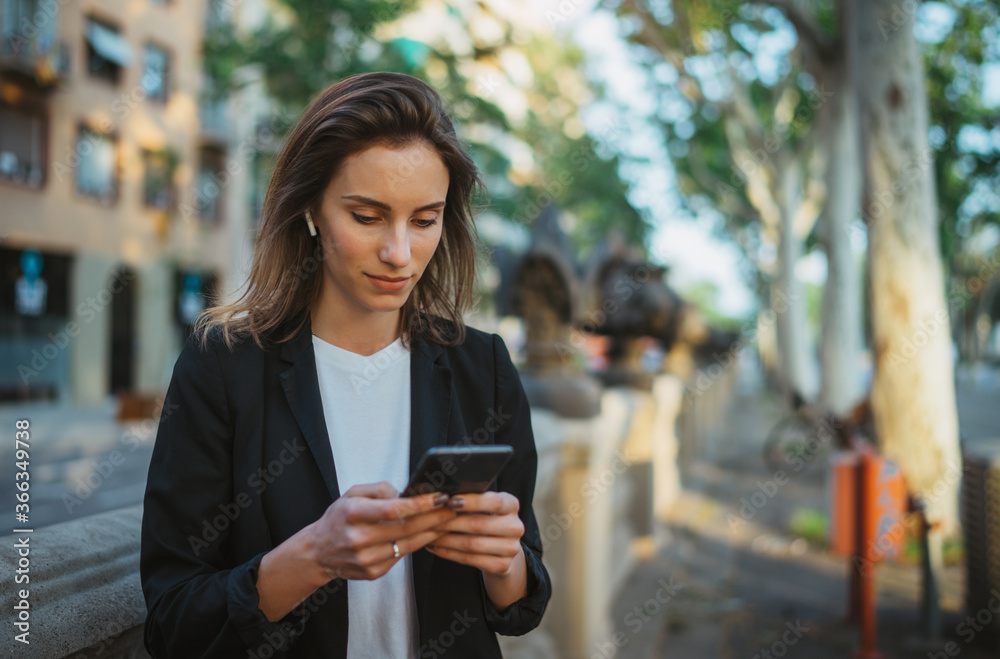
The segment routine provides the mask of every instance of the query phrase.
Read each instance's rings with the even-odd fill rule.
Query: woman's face
[[[326,189],[314,221],[325,253],[320,305],[333,305],[337,312],[359,314],[397,311],[402,307],[434,254],[441,238],[445,201],[449,185],[449,172],[435,148],[424,140],[397,148],[375,146],[346,158]]]

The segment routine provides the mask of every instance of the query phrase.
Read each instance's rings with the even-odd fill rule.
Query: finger
[[[367,544],[374,544],[407,538],[416,534],[434,529],[438,535],[445,532],[436,528],[455,516],[455,512],[443,507],[438,509],[412,516],[400,522],[380,522],[369,527]]]
[[[368,564],[360,564],[352,565],[348,568],[344,570],[344,576],[349,579],[362,580],[373,580],[379,578],[387,573],[399,559],[394,558],[390,547],[388,554],[388,559],[380,559]],[[386,552],[382,550],[381,554],[384,555]]]
[[[357,563],[348,573],[348,578],[363,579],[369,580],[377,578],[387,573],[395,563],[406,555],[421,549],[431,542],[438,541],[444,534],[434,531],[424,531],[396,540],[393,548],[393,541],[385,541],[369,547],[358,554]],[[399,556],[394,552],[398,549]]]
[[[398,522],[403,521],[410,517],[443,508],[448,496],[440,493],[432,493],[425,495],[403,498],[397,497],[375,500],[358,500],[352,506],[348,514],[348,521],[358,523]]]
[[[409,554],[436,542],[447,534],[432,530],[426,530],[397,540],[397,545],[400,549],[401,555]]]
[[[438,492],[433,492],[413,497],[398,497],[387,503],[386,520],[394,519],[398,520],[438,509],[445,505],[449,498],[447,494]]]
[[[443,547],[432,548],[427,546],[427,551],[441,558],[480,569],[493,574],[502,574],[507,572],[511,565],[511,558],[470,553]]]
[[[356,562],[360,567],[369,567],[380,564],[389,559],[397,559],[421,548],[427,544],[439,539],[446,534],[438,531],[426,530],[417,533],[375,541],[358,552]],[[399,556],[394,555],[397,548]]]
[[[515,513],[500,516],[481,514],[467,514],[457,515],[452,519],[446,520],[436,528],[436,530],[485,536],[506,537],[520,538],[524,533],[524,524]]]
[[[511,558],[521,551],[521,544],[518,538],[505,538],[448,533],[430,543],[434,549],[446,548],[467,553],[497,556]]]
[[[391,484],[385,481],[375,483],[359,484],[353,486],[346,491],[342,496],[353,497],[363,497],[377,499],[389,499],[397,496],[398,492]]]
[[[490,491],[479,494],[464,494],[451,497],[448,503],[448,507],[465,512],[471,512],[504,515],[518,512],[520,507],[518,498],[508,492],[494,492]]]

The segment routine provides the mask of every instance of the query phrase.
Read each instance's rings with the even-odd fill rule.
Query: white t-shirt
[[[364,356],[327,343],[313,335],[319,386],[328,433],[330,438],[340,493],[345,493],[352,485],[388,481],[400,492],[405,488],[409,475],[410,421],[410,354],[399,339],[372,355]],[[348,579],[349,631],[347,657],[351,659],[383,658],[416,659],[418,642],[411,556],[407,555],[393,566],[388,573],[373,581]]]

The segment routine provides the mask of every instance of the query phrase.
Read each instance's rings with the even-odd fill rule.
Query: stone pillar
[[[137,362],[136,389],[144,394],[159,395],[165,392],[172,369],[173,361],[180,350],[174,317],[173,306],[176,300],[170,265],[164,261],[158,261],[151,264],[137,268],[139,287],[136,292]]]
[[[112,273],[114,261],[111,257],[93,253],[81,252],[76,255],[72,270],[69,320],[79,325],[79,333],[75,338],[71,347],[70,374],[72,402],[81,405],[92,405],[102,403],[109,395],[110,373],[110,359],[111,293],[108,287],[108,280]]]
[[[681,485],[678,465],[679,447],[680,443],[677,432],[677,422],[680,415],[684,392],[683,380],[671,375],[660,375],[654,380],[652,393],[656,403],[656,417],[654,423],[652,447],[653,477],[653,508],[654,518],[660,522],[665,522],[671,509],[680,495]]]

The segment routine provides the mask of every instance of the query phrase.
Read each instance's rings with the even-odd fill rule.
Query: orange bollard
[[[834,555],[850,558],[857,553],[858,512],[857,508],[858,486],[859,453],[852,451],[840,451],[833,454],[830,459],[831,475],[830,505],[831,509],[829,548]]]
[[[861,645],[852,655],[857,659],[881,659],[884,655],[876,649],[876,590],[875,567],[879,561],[899,554],[905,534],[903,518],[906,508],[906,494],[904,481],[897,465],[871,451],[864,451],[861,455],[858,483],[859,515],[858,551],[855,561],[858,572],[858,602],[861,625]]]
[[[876,598],[875,563],[871,551],[875,538],[871,533],[873,527],[872,522],[877,516],[876,497],[878,470],[876,459],[871,451],[863,452],[860,460],[859,495],[860,511],[858,541],[859,555],[856,563],[859,573],[858,590],[859,610],[861,626],[861,646],[851,655],[856,659],[881,659],[885,656],[876,650]]]
[[[831,457],[830,528],[830,549],[833,554],[848,557],[847,621],[861,623],[861,642],[854,655],[860,659],[874,659],[882,656],[876,649],[876,592],[875,567],[880,560],[897,556],[901,550],[904,537],[903,516],[907,508],[907,495],[902,475],[897,465],[881,456],[872,447],[859,450],[838,452]]]
[[[859,573],[856,567],[854,558],[858,555],[859,505],[859,484],[860,456],[857,451],[838,451],[831,456],[830,523],[829,546],[832,554],[848,558],[847,581],[848,588],[846,621],[856,623],[859,619]]]

